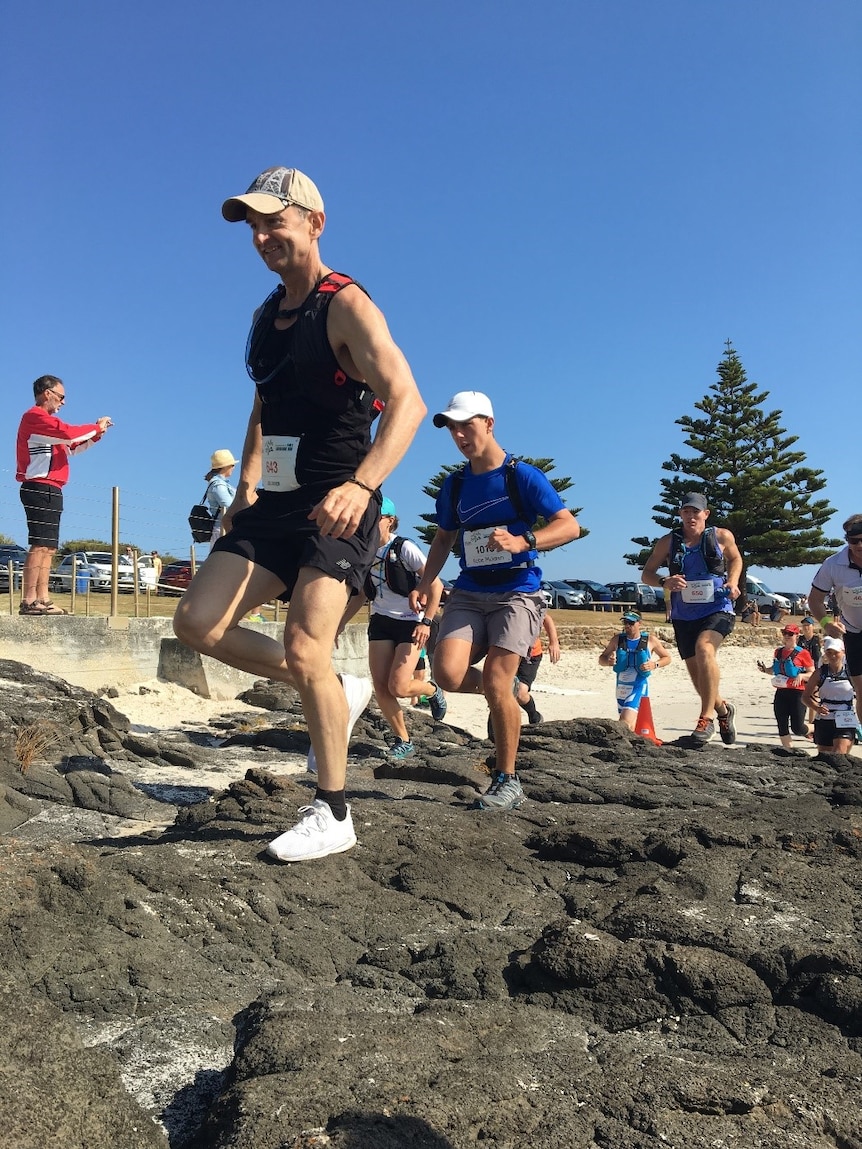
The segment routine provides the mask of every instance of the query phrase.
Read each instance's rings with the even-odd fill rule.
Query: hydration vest
[[[671,575],[683,573],[683,561],[686,551],[701,550],[704,563],[708,572],[712,575],[718,575],[726,573],[727,568],[724,556],[719,547],[714,527],[706,526],[697,548],[686,548],[681,528],[675,528],[671,533],[668,561],[668,565]]]
[[[519,461],[511,456],[505,465],[504,476],[507,495],[515,510],[518,518],[525,519],[525,507],[517,484],[516,470]],[[450,491],[451,499],[451,512],[456,524],[456,529],[461,530],[462,522],[458,510],[458,505],[465,474],[470,463],[465,463],[463,467],[453,474]]]
[[[637,645],[634,649],[629,650],[627,645],[629,641],[625,633],[619,634],[617,640],[617,649],[614,669],[615,674],[627,669],[633,669],[641,673],[648,673],[641,670],[642,664],[650,659],[648,648],[649,636],[647,632],[643,632],[639,637]]]
[[[409,569],[401,558],[401,554],[406,538],[397,535],[391,542],[385,553],[379,561],[382,565],[384,578],[387,586],[393,593],[406,598],[418,584],[420,577],[417,571]],[[368,599],[373,601],[378,591],[370,572],[366,577],[363,589]]]

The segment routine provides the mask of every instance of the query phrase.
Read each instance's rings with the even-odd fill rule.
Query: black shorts
[[[845,646],[845,654],[848,674],[851,678],[862,675],[862,632],[858,633],[845,632],[843,639]]]
[[[695,655],[697,638],[705,631],[713,631],[719,634],[722,638],[726,637],[733,631],[735,624],[735,615],[728,612],[718,612],[697,619],[689,620],[672,620],[676,643],[679,655],[682,660],[687,660]]]
[[[847,739],[853,741],[855,737],[855,731],[853,727],[838,727],[833,719],[819,717],[814,720],[813,736],[815,745],[826,748],[831,747],[835,739]]]
[[[59,547],[59,535],[60,519],[63,508],[63,493],[61,489],[46,483],[25,481],[20,486],[20,498],[25,510],[28,530],[28,542],[31,547],[44,547],[55,550]]]
[[[531,688],[537,676],[539,668],[543,658],[543,654],[539,654],[532,658],[522,658],[519,664],[516,677],[528,688]]]
[[[269,571],[285,584],[285,591],[277,597],[282,601],[289,602],[301,568],[307,567],[319,570],[330,577],[347,584],[353,593],[361,592],[366,575],[373,565],[379,544],[379,501],[372,497],[356,533],[347,539],[322,536],[315,524],[306,517],[311,508],[294,508],[291,514],[276,516],[268,513],[273,504],[271,500],[259,497],[258,502],[235,515],[230,531],[215,542],[211,554],[220,551],[236,554]]]
[[[414,631],[419,619],[395,619],[384,614],[372,613],[370,617],[368,629],[368,642],[379,641],[388,641],[397,645],[412,644]]]

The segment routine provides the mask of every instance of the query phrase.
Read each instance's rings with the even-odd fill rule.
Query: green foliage
[[[553,459],[541,458],[523,457],[522,461],[535,467],[547,475],[552,486],[561,496],[574,485],[571,477],[552,477],[550,473],[555,465]],[[423,492],[436,502],[437,497],[447,476],[462,469],[463,463],[445,465],[423,488]],[[423,524],[415,527],[419,537],[429,546],[437,530],[436,512],[420,514]],[[532,526],[533,531],[541,528],[547,521],[541,517]],[[581,525],[580,539],[586,537],[590,532]],[[576,518],[581,512],[582,508],[570,508],[572,513]],[[453,548],[453,554],[458,552]]]
[[[94,539],[68,540],[60,545],[57,552],[58,559],[66,555],[81,551],[110,552],[112,548],[112,542]],[[123,556],[128,546],[138,550],[139,555],[151,553],[148,551],[142,551],[133,544],[120,542],[119,553]],[[166,565],[167,560],[162,556]]]
[[[686,433],[685,444],[696,453],[688,457],[675,453],[661,466],[674,477],[661,479],[661,502],[654,507],[654,521],[667,533],[677,522],[682,495],[693,490],[704,492],[711,510],[710,524],[725,527],[733,532],[745,563],[773,569],[821,563],[841,542],[824,536],[822,527],[836,511],[825,498],[814,498],[827,484],[822,472],[806,466],[804,452],[793,449],[799,437],[786,434],[780,423],[781,411],[764,411],[762,406],[769,394],[748,381],[743,366],[728,339],[722,362],[717,366],[718,381],[710,386],[710,394],[694,405],[702,416],[683,416],[676,421]],[[630,565],[643,567],[657,540],[639,536],[631,540],[642,549],[623,556]]]
[[[0,545],[17,545],[15,540],[8,536],[0,532]]]

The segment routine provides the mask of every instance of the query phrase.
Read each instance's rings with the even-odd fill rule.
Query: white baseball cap
[[[483,393],[476,391],[462,391],[451,397],[445,410],[434,415],[433,420],[434,425],[439,428],[445,427],[448,421],[459,422],[465,422],[477,416],[493,417],[494,413],[490,399]]]

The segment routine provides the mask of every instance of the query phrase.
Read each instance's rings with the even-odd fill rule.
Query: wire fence
[[[188,522],[177,523],[176,500],[158,499],[149,492],[90,486],[75,482],[73,498],[63,502],[61,548],[73,540],[79,552],[86,553],[83,542],[100,543],[98,573],[92,563],[79,561],[75,555],[54,560],[49,578],[52,592],[57,594],[58,604],[70,614],[144,617],[173,615],[177,602],[209,550],[209,545],[191,542]],[[14,614],[21,608],[22,564],[11,559],[0,568],[0,612]],[[284,605],[278,601],[262,605],[254,615],[265,621],[278,621]],[[8,537],[21,536],[20,526],[25,514],[18,501],[15,517],[20,528],[2,532]],[[0,470],[5,486],[14,485],[14,473]],[[5,506],[0,526],[5,527],[11,516],[11,503]],[[39,528],[39,514],[31,512],[30,523]],[[145,538],[154,545],[144,547],[135,544]],[[49,528],[54,521],[46,517],[45,523]],[[162,578],[156,575],[161,564]]]

